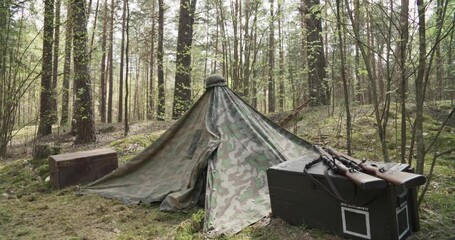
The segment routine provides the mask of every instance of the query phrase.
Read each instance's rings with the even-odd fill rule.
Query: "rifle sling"
[[[373,201],[376,197],[374,197],[366,201],[361,203],[357,203],[346,201],[341,195],[337,189],[334,183],[332,178],[333,178],[331,174],[329,174],[328,170],[332,170],[328,167],[326,168],[324,172],[324,176],[326,177],[328,183],[331,190],[330,190],[322,183],[314,177],[307,170],[319,162],[323,160],[322,158],[318,158],[307,164],[305,166],[303,171],[304,175],[323,188],[330,196],[339,201],[350,205],[364,206],[368,204]]]
[[[305,176],[306,176],[319,185],[331,196],[336,199],[342,202],[346,202],[341,196],[334,184],[333,181],[328,173],[328,168],[325,169],[324,174],[327,179],[328,182],[331,189],[332,190],[327,189],[325,185],[323,184],[309,173],[307,170],[314,165],[323,160],[322,158],[319,158],[305,165],[303,172]]]
[[[326,168],[324,172],[324,176],[325,176],[330,187],[332,191],[339,201],[346,202],[344,203],[348,202],[343,198],[337,189],[334,183],[331,175],[329,175],[329,168]]]

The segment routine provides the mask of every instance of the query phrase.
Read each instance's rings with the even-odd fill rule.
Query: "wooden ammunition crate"
[[[55,188],[60,189],[67,186],[87,183],[91,182],[111,172],[118,167],[118,160],[116,151],[111,149],[99,149],[95,150],[53,155],[48,158],[51,183]]]

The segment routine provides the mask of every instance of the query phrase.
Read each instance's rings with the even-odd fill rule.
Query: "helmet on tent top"
[[[217,86],[226,86],[226,81],[222,75],[218,74],[214,74],[210,76],[206,79],[206,88],[209,88]]]

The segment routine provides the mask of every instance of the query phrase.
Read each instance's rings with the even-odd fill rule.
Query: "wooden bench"
[[[55,188],[60,189],[67,186],[88,183],[93,181],[111,172],[118,167],[118,160],[116,151],[112,149],[98,149],[94,150],[54,155],[53,155],[48,158],[49,169],[50,173],[50,179],[52,184]]]

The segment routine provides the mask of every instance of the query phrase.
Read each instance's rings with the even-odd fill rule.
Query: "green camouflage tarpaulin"
[[[226,82],[220,75],[213,75],[207,79],[205,92],[189,111],[183,116],[155,142],[134,158],[110,174],[82,188],[81,194],[99,194],[105,197],[119,199],[128,204],[161,202],[160,209],[164,211],[177,211],[194,207],[198,202],[200,195],[205,192],[205,211],[204,232],[215,235],[223,234],[231,235],[270,214],[271,210],[266,173],[268,168],[281,162],[302,157],[310,160],[320,157],[313,149],[311,144],[295,136],[271,121],[250,106],[226,86]]]

